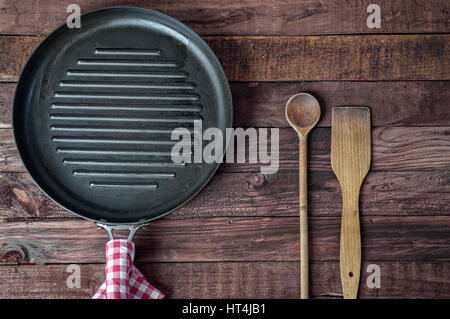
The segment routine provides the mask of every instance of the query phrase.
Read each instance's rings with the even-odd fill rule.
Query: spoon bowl
[[[321,112],[319,103],[315,97],[310,94],[306,93],[300,93],[291,97],[286,104],[285,113],[286,118],[289,124],[296,130],[298,134],[305,135],[316,125],[320,118]]]

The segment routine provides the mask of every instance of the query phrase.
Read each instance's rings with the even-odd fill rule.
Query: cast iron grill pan
[[[36,50],[28,62],[19,80],[14,105],[13,120],[16,143],[25,166],[34,180],[45,193],[65,208],[85,218],[104,223],[139,223],[152,220],[170,212],[194,196],[209,180],[219,164],[175,164],[169,156],[174,143],[171,139],[172,130],[180,126],[193,132],[194,121],[201,121],[203,129],[214,127],[224,130],[232,125],[231,97],[227,81],[219,62],[205,43],[192,31],[182,24],[165,15],[145,9],[129,7],[115,7],[94,11],[81,16],[81,29],[69,29],[64,25],[51,34]]]

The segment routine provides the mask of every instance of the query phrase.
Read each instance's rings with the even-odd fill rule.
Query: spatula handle
[[[308,284],[309,281],[308,276],[308,228],[307,205],[307,136],[300,136],[299,139],[299,200],[300,222],[300,293],[301,299],[309,299]]]
[[[341,226],[340,249],[340,263],[341,281],[344,299],[356,299],[358,294],[358,289],[360,277],[361,257],[361,237],[360,232],[359,209],[358,205],[359,199],[359,190],[349,191],[343,191],[343,208]]]

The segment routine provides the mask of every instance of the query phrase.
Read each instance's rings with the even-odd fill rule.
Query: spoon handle
[[[308,299],[308,281],[309,283],[308,274],[308,228],[307,205],[307,136],[299,136],[299,200],[300,222],[300,295],[301,299]]]

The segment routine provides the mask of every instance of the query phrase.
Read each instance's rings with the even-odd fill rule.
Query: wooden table
[[[77,0],[83,12],[100,7],[119,4],[136,5],[158,10],[184,22],[204,38],[219,58],[229,79],[233,93],[235,127],[280,127],[280,171],[274,175],[259,175],[259,164],[224,164],[205,189],[190,203],[136,235],[137,264],[150,281],[173,298],[297,298],[299,294],[299,255],[297,165],[297,137],[285,121],[283,110],[288,97],[300,91],[312,92],[320,99],[323,117],[311,136],[309,154],[311,297],[331,297],[341,294],[339,270],[339,240],[341,201],[339,187],[330,167],[330,130],[331,107],[341,105],[368,105],[372,111],[373,166],[363,186],[361,200],[363,260],[360,297],[450,298],[450,69],[449,2],[444,0],[391,1],[385,0],[274,1],[270,0],[205,0],[147,1]],[[91,223],[72,216],[47,199],[32,182],[18,157],[11,128],[11,112],[15,85],[22,68],[32,51],[52,29],[66,21],[66,6],[74,1],[14,1],[0,0],[0,297],[90,298],[104,278],[104,245],[108,236]],[[381,8],[381,29],[369,29],[366,24],[368,4],[376,2]],[[380,265],[381,288],[369,288],[366,283],[370,264]],[[81,277],[80,288],[69,288],[65,282],[73,270],[69,264],[79,265]]]

